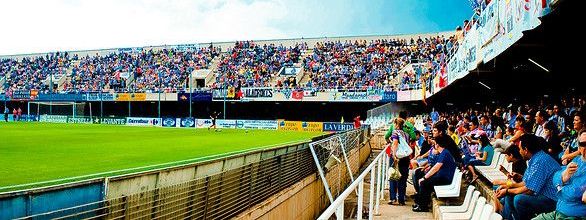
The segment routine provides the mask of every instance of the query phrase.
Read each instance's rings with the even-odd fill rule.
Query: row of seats
[[[510,163],[506,160],[505,155],[499,152],[495,152],[493,156],[493,158],[490,165],[488,166],[477,166],[475,167],[478,172],[483,176],[487,178],[490,182],[494,182],[496,180],[507,180],[507,176],[502,172],[500,170],[500,166],[504,166],[506,170],[510,172],[512,171],[512,163]]]
[[[451,220],[469,220],[467,219],[476,220],[502,220],[502,216],[500,214],[496,213],[494,208],[492,205],[488,204],[486,198],[480,196],[480,192],[476,190],[474,186],[470,185],[467,190],[467,192],[464,201],[461,205],[457,206],[439,206],[439,212],[440,220],[448,219]]]

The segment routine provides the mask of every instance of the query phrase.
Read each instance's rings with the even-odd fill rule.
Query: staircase
[[[219,64],[221,55],[219,56],[218,56],[213,59],[212,60],[209,65],[209,69],[211,70],[211,76],[209,80],[206,79],[206,87],[210,87],[212,85],[216,82],[216,78],[215,75],[217,71],[218,67],[218,62]]]
[[[302,86],[303,88],[310,80],[310,72],[308,71],[306,72],[304,68],[301,68],[300,74],[302,74],[301,78],[298,81],[298,85]],[[309,48],[310,49],[306,50],[302,53],[302,59],[304,59],[307,57],[312,55],[313,53],[313,49]]]
[[[4,89],[6,80],[6,76],[2,76],[4,77],[0,78],[0,92],[4,93],[5,92]]]
[[[69,67],[63,75],[59,78],[54,77],[53,80],[54,83],[57,83],[57,91],[62,91],[64,88],[66,82],[71,82],[72,76],[72,71],[74,67],[79,66],[80,61],[78,60],[76,61],[72,61]],[[47,84],[50,84],[50,75],[47,80]]]

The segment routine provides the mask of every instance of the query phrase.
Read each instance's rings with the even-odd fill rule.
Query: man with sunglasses
[[[554,173],[553,182],[556,187],[558,200],[556,206],[556,210],[552,212],[539,215],[533,220],[560,219],[586,219],[586,201],[584,201],[584,197],[586,190],[586,130],[581,130],[578,135],[580,156],[573,159],[566,168]]]

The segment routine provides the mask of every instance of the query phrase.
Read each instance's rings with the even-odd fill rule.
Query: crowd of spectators
[[[389,39],[381,39],[368,42],[364,40],[337,42],[328,41],[317,43],[309,55],[301,59],[301,54],[310,49],[306,43],[299,43],[289,47],[273,44],[261,45],[253,41],[244,41],[236,42],[233,47],[223,52],[217,47],[207,47],[196,50],[186,50],[169,49],[133,51],[70,57],[67,52],[50,54],[38,58],[8,59],[0,59],[0,77],[6,76],[6,82],[13,90],[28,89],[49,90],[46,80],[51,73],[58,79],[67,72],[69,78],[57,91],[70,93],[99,91],[138,92],[178,91],[187,87],[186,82],[189,73],[195,70],[204,68],[213,70],[216,82],[209,86],[213,88],[232,87],[236,88],[245,87],[310,88],[319,90],[332,89],[359,89],[363,90],[371,88],[393,90],[402,90],[419,89],[424,84],[430,86],[438,68],[445,66],[447,54],[457,43],[456,36],[421,38],[407,40]],[[301,65],[310,81],[302,84],[293,76],[279,76],[279,71],[286,66],[293,66],[297,64]],[[409,63],[419,64],[411,70],[399,73]],[[218,57],[217,66],[210,65],[214,57]]]
[[[174,49],[152,50],[137,52],[127,52],[113,53],[106,55],[87,56],[82,58],[77,66],[72,69],[71,81],[67,82],[64,87],[64,91],[74,92],[98,91],[101,89],[122,92],[132,91],[135,92],[156,92],[161,91],[174,92],[186,87],[186,80],[191,72],[198,69],[208,68],[211,61],[218,52],[216,48],[203,48],[196,50],[192,50],[182,51]],[[127,83],[129,76],[134,79],[131,83]]]
[[[42,92],[50,90],[49,85],[51,83],[46,81],[51,75],[55,78],[59,78],[66,73],[67,70],[70,66],[72,60],[77,59],[77,56],[70,57],[67,52],[55,52],[57,53],[46,54],[45,56],[31,57],[25,57],[21,59],[12,59],[14,58],[2,59],[0,62],[0,78],[5,77],[5,85],[2,85],[5,91],[12,90],[30,90],[34,89]]]
[[[409,169],[413,169],[413,184],[417,192],[413,211],[429,211],[431,193],[434,185],[446,185],[452,182],[454,172],[457,168],[463,172],[468,183],[482,181],[494,187],[494,206],[504,219],[583,219],[586,215],[586,121],[586,99],[574,97],[548,104],[540,103],[497,108],[471,109],[446,113],[433,112],[425,121],[419,131],[413,125],[413,118],[407,118],[404,112],[392,121],[392,125],[385,137],[391,145],[388,152],[402,174],[407,174]],[[506,181],[499,180],[490,182],[480,178],[474,171],[474,167],[490,165],[496,150],[504,153],[507,161],[512,163],[512,169]],[[390,182],[390,205],[404,205],[406,178]],[[396,157],[399,136],[409,140],[415,152],[409,159]]]
[[[264,45],[260,45],[252,41],[241,41],[235,43],[234,47],[229,49],[222,55],[216,71],[216,83],[211,87],[220,88],[227,86],[238,88],[243,87],[267,87],[271,86],[272,79],[276,76],[283,66],[292,66],[299,61],[301,51],[307,49],[307,44],[303,42],[292,47],[278,46],[274,44]]]
[[[312,54],[303,60],[303,66],[310,75],[310,79],[306,87],[322,89],[358,89],[377,88],[394,90],[411,88],[422,82],[425,78],[424,74],[431,73],[431,69],[414,70],[402,75],[398,72],[409,63],[428,63],[441,60],[444,53],[452,48],[452,42],[448,38],[437,36],[438,37],[412,39],[408,40],[400,39],[382,39],[369,41],[364,40],[360,41],[330,42],[317,43]],[[398,80],[400,84],[393,82]]]

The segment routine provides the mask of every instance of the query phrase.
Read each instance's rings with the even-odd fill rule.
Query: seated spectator
[[[442,146],[450,153],[454,159],[458,167],[459,166],[463,163],[462,157],[462,153],[454,141],[447,133],[448,125],[446,121],[439,121],[433,125],[432,134],[433,134],[433,138],[436,139],[440,137],[448,137],[446,143]]]
[[[497,151],[501,152],[505,150],[513,144],[509,141],[513,136],[514,132],[514,129],[509,127],[508,126],[505,130],[505,134],[504,134],[502,139],[493,139],[495,140],[491,141],[491,145],[494,147],[495,151]]]
[[[557,161],[561,163],[558,156],[562,151],[562,148],[560,142],[561,142],[559,136],[558,137],[557,127],[553,121],[549,121],[545,123],[543,127],[544,131],[544,136],[546,143],[544,150],[544,151]]]
[[[573,135],[570,139],[569,144],[566,144],[563,155],[560,157],[560,161],[561,159],[563,165],[567,165],[569,161],[574,160],[572,159],[576,157],[579,155],[578,146],[578,139],[576,135]],[[584,124],[586,119],[583,112],[584,110],[580,111],[578,111],[574,117],[573,126],[576,133],[580,132],[584,128]]]
[[[526,170],[527,166],[526,162],[523,159],[519,152],[519,148],[515,145],[512,145],[502,153],[505,154],[505,158],[507,162],[512,163],[512,172],[507,175],[507,180],[496,180],[492,182],[493,186],[497,191],[502,188],[507,187],[511,187],[513,183],[518,183],[522,181],[522,178]],[[494,199],[494,204],[495,210],[500,213],[502,210],[502,205],[498,199]]]
[[[481,146],[479,150],[475,153],[475,157],[470,157],[469,155],[465,155],[464,162],[467,168],[471,175],[471,183],[475,181],[478,177],[475,171],[474,166],[486,166],[491,164],[494,153],[494,149],[491,145],[487,135],[483,133],[484,134],[478,134],[474,137],[479,139],[479,145]]]
[[[455,128],[456,130],[455,126],[451,125],[448,128],[448,133],[451,138],[452,138],[456,145],[459,145],[460,143],[460,139],[458,135],[457,135],[455,131],[456,131]]]
[[[489,139],[493,138],[494,136],[493,126],[491,125],[489,117],[485,115],[482,115],[480,118],[480,126],[481,130],[483,130],[487,135]]]
[[[567,219],[586,219],[586,139],[586,130],[582,130],[578,135],[580,156],[573,159],[571,163],[564,169],[556,172],[553,177],[553,183],[557,189],[557,195],[558,199],[555,211],[541,214],[532,220],[544,220]]]
[[[520,138],[521,137],[525,134],[527,133],[526,126],[526,120],[522,117],[516,117],[515,122],[515,127],[514,125],[515,131],[514,136],[510,138],[509,141],[510,142],[516,145],[518,145],[518,142]]]
[[[504,206],[502,212],[503,219],[518,219],[523,220],[532,218],[539,214],[554,211],[557,199],[555,188],[552,181],[554,175],[560,168],[559,164],[552,158],[542,150],[541,141],[535,136],[531,134],[525,134],[519,138],[519,147],[521,156],[528,161],[528,166],[521,183],[513,183],[509,186],[502,187],[496,190],[495,195]]]
[[[445,148],[453,140],[448,136],[440,136],[435,139],[434,149],[439,153],[436,164],[421,178],[417,180],[419,184],[419,193],[416,195],[415,204],[412,210],[416,212],[424,212],[428,211],[431,200],[431,194],[433,191],[433,186],[442,185],[447,185],[451,183],[456,169],[457,167],[453,157]]]
[[[418,180],[421,178],[434,166],[437,161],[437,155],[440,153],[432,147],[436,143],[432,139],[430,132],[424,132],[425,139],[421,146],[420,155],[415,158],[411,162],[414,168],[412,176],[412,180],[414,188],[417,194],[419,191],[419,184]]]
[[[428,129],[423,132],[416,131],[416,137],[418,133],[419,134],[423,133],[423,137],[422,142],[418,143],[419,147],[419,152],[416,157],[413,158],[410,163],[411,163],[411,167],[414,169],[422,166],[427,163],[428,158],[431,147],[432,149],[430,135],[431,137],[431,133]]]

